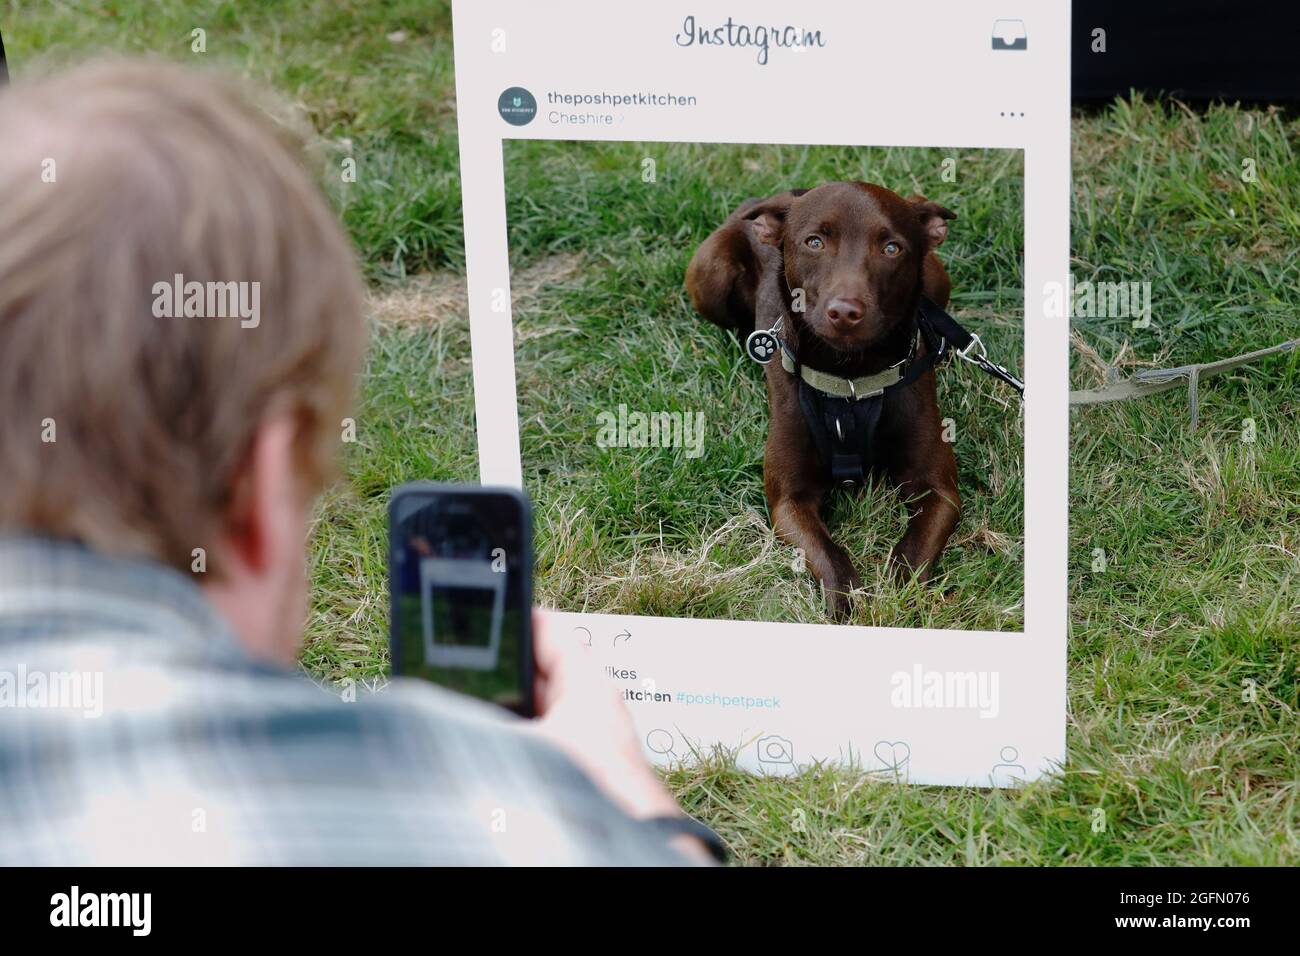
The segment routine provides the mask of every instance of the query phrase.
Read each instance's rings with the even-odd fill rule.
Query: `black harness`
[[[765,365],[780,351],[783,367],[797,379],[801,409],[822,459],[828,463],[831,481],[845,485],[865,484],[870,472],[878,466],[875,439],[888,391],[905,388],[954,353],[1023,393],[1025,384],[1005,368],[988,360],[981,341],[932,301],[922,296],[918,305],[917,330],[908,356],[880,375],[867,378],[880,380],[877,386],[859,394],[854,385],[862,379],[844,379],[824,373],[815,373],[819,380],[836,381],[848,395],[836,394],[817,387],[805,379],[804,367],[782,336],[782,318],[769,330],[756,330],[745,343],[750,357]],[[924,354],[917,354],[921,341],[925,346]]]

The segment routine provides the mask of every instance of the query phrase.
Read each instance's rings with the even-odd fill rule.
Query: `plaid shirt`
[[[650,826],[625,817],[561,752],[521,731],[516,720],[492,707],[419,682],[396,680],[382,693],[346,702],[296,673],[250,660],[192,580],[163,566],[102,558],[74,544],[31,538],[0,537],[0,864],[349,864],[679,864],[684,862]]]

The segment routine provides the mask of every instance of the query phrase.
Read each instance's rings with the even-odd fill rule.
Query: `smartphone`
[[[532,634],[532,572],[531,509],[525,495],[516,489],[418,482],[395,488],[389,508],[389,556],[391,607],[390,646],[393,675],[418,677],[501,706],[521,716],[534,715],[534,676]]]

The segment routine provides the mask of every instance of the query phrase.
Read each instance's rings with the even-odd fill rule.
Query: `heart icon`
[[[884,768],[901,771],[910,759],[910,748],[904,741],[881,741],[877,742],[874,748],[874,755],[883,764]]]

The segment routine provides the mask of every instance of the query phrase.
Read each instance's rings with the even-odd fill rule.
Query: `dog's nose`
[[[865,304],[862,300],[854,298],[835,297],[828,304],[826,308],[826,314],[833,324],[840,326],[851,326],[861,321],[865,310]]]

